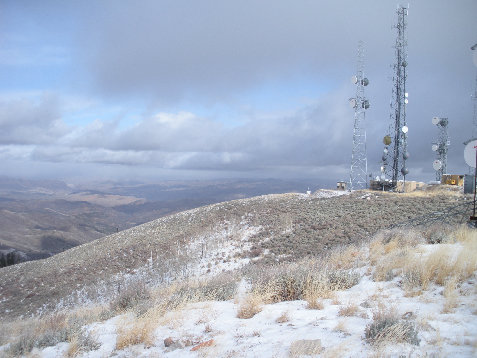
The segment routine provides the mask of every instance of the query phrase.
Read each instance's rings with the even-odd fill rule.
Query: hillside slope
[[[192,357],[244,357],[296,358],[306,356],[329,358],[338,357],[474,357],[477,352],[477,230],[464,226],[436,226],[425,228],[384,230],[361,242],[332,249],[319,258],[306,258],[295,262],[272,265],[252,265],[243,270],[195,280],[188,280],[152,289],[138,281],[106,304],[95,304],[57,311],[41,317],[0,322],[0,357],[11,358],[21,356],[48,358],[59,357]]]
[[[309,196],[298,194],[270,195],[221,203],[187,211],[156,220],[97,240],[71,249],[45,260],[24,263],[0,270],[0,311],[3,317],[15,317],[44,312],[57,307],[98,299],[112,288],[119,289],[139,275],[153,284],[204,274],[210,274],[241,267],[252,261],[272,262],[297,260],[305,256],[318,255],[328,248],[358,241],[390,225],[408,220],[421,215],[454,206],[462,202],[464,196],[453,193],[443,193],[428,195],[406,195],[372,192],[355,192],[351,195],[333,196],[336,192],[321,191]],[[450,218],[458,223],[463,216]]]

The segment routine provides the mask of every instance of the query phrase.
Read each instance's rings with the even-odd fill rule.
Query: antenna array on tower
[[[350,174],[350,190],[363,189],[367,188],[367,165],[366,142],[365,117],[365,112],[370,106],[369,102],[365,97],[363,88],[369,84],[369,80],[364,75],[363,43],[361,40],[358,44],[357,65],[357,70],[356,75],[352,76],[352,81],[356,86],[356,96],[348,101],[355,111],[354,116],[353,143]]]
[[[438,140],[432,144],[432,150],[436,152],[436,159],[433,163],[433,167],[436,172],[436,181],[441,181],[442,175],[447,173],[447,156],[448,148],[450,144],[447,131],[448,125],[448,118],[433,117],[432,122],[435,125],[439,128],[439,133]]]
[[[402,177],[405,181],[405,177],[409,172],[406,166],[406,161],[409,157],[407,146],[408,129],[406,119],[406,106],[408,102],[408,93],[406,92],[407,66],[407,49],[406,28],[407,24],[406,17],[408,14],[408,8],[400,6],[397,10],[398,20],[396,25],[397,35],[395,46],[395,62],[393,66],[393,87],[392,94],[389,132],[384,138],[383,142],[385,146],[383,155],[382,178],[390,177],[390,189],[396,189],[398,179]]]

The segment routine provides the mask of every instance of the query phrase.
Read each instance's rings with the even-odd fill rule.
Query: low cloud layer
[[[350,135],[348,122],[350,111],[346,103],[342,103],[342,91],[337,94],[325,97],[318,103],[302,109],[293,114],[282,116],[261,117],[251,118],[240,125],[229,127],[218,121],[201,117],[189,112],[169,113],[160,113],[144,118],[136,124],[128,128],[120,128],[120,122],[97,120],[86,126],[68,126],[62,121],[53,116],[45,123],[37,127],[28,127],[30,117],[42,116],[48,103],[41,103],[37,107],[25,100],[21,102],[26,108],[30,108],[23,124],[15,127],[28,128],[30,132],[23,141],[9,141],[2,144],[18,148],[19,156],[39,161],[119,164],[130,166],[148,165],[171,169],[196,170],[206,170],[263,171],[273,167],[318,167],[332,163],[336,165],[345,164],[348,160],[348,150],[336,151],[336,143],[343,143],[347,150]],[[6,103],[1,109],[7,117],[10,109],[15,113],[15,103]],[[0,124],[0,129],[7,131],[10,123],[3,120]],[[12,150],[3,152],[4,157],[12,155]],[[52,128],[61,128],[61,131],[53,131]]]

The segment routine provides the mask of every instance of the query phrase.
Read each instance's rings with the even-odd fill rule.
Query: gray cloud
[[[10,99],[0,100],[0,144],[8,145],[11,144],[46,144],[55,142],[57,138],[66,134],[68,129],[61,119],[58,100],[55,96],[48,94],[44,94],[37,100],[25,99]]]
[[[348,125],[350,110],[342,100],[345,93],[341,90],[321,99],[318,103],[288,115],[251,118],[241,125],[229,128],[214,120],[200,117],[188,112],[170,113],[161,113],[145,118],[134,126],[126,129],[120,129],[118,122],[97,120],[86,127],[77,127],[50,141],[30,148],[31,158],[35,160],[56,162],[103,163],[130,165],[155,165],[166,168],[202,170],[264,170],[268,168],[284,166],[290,167],[323,166],[329,163],[340,164],[347,162],[348,154],[346,150],[336,151],[336,143],[343,143],[343,147],[348,148],[350,130]],[[48,126],[43,126],[44,133],[40,133],[38,137],[47,137],[49,133]]]
[[[301,1],[266,1],[225,2],[210,1],[186,2],[143,1],[140,6],[118,6],[118,2],[104,4],[97,14],[97,29],[92,30],[90,39],[87,53],[93,53],[87,59],[94,75],[95,83],[105,94],[130,94],[145,93],[163,101],[178,100],[187,97],[214,100],[234,95],[234,91],[242,91],[269,80],[279,78],[285,79],[298,75],[312,76],[318,80],[328,81],[337,74],[336,65],[351,65],[354,59],[347,57],[353,54],[358,38],[370,35],[382,46],[386,36],[382,29],[390,27],[393,12],[386,4],[373,1],[336,3]],[[362,33],[356,30],[363,24]],[[366,8],[371,9],[371,14],[367,14]]]

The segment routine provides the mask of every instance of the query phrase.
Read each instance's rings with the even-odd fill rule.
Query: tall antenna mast
[[[464,142],[464,145],[466,145],[470,142],[476,139],[477,139],[477,71],[476,74],[474,92],[471,96],[471,97],[473,101],[473,119],[472,134],[472,138]],[[477,43],[470,48],[472,52],[473,60],[474,65],[477,67]],[[469,166],[469,174],[473,175],[475,170],[473,165],[470,165],[467,163]]]
[[[432,144],[432,150],[436,152],[437,157],[433,163],[433,167],[436,172],[436,181],[441,181],[442,175],[447,173],[447,156],[448,148],[450,144],[447,131],[448,125],[448,119],[446,118],[433,117],[432,122],[435,125],[439,128],[439,134],[437,142]]]
[[[473,104],[473,123],[472,138],[477,138],[477,73],[476,73],[474,93],[472,96]]]
[[[396,189],[398,180],[402,175],[403,181],[409,172],[405,162],[409,157],[407,146],[407,137],[408,129],[406,119],[406,106],[408,102],[408,93],[406,92],[407,66],[407,45],[406,32],[408,9],[407,7],[399,6],[397,10],[398,20],[395,26],[397,30],[397,35],[395,45],[395,62],[393,66],[393,87],[392,94],[389,132],[384,138],[383,142],[385,144],[382,169],[383,173],[389,176],[391,181],[391,189]]]
[[[354,116],[353,142],[351,163],[350,176],[350,190],[364,189],[367,188],[367,164],[366,141],[365,118],[365,113],[369,106],[369,101],[365,98],[364,87],[369,84],[369,80],[364,75],[364,65],[363,42],[359,41],[358,45],[357,60],[357,70],[356,75],[352,76],[352,81],[356,86],[356,96],[349,99],[350,104],[355,111]]]
[[[474,103],[473,114],[473,125],[472,138],[477,138],[477,73],[476,71],[475,85],[474,89],[474,93],[472,97]],[[471,49],[473,56],[473,61],[475,66],[477,67],[477,44],[476,44],[471,47]]]

